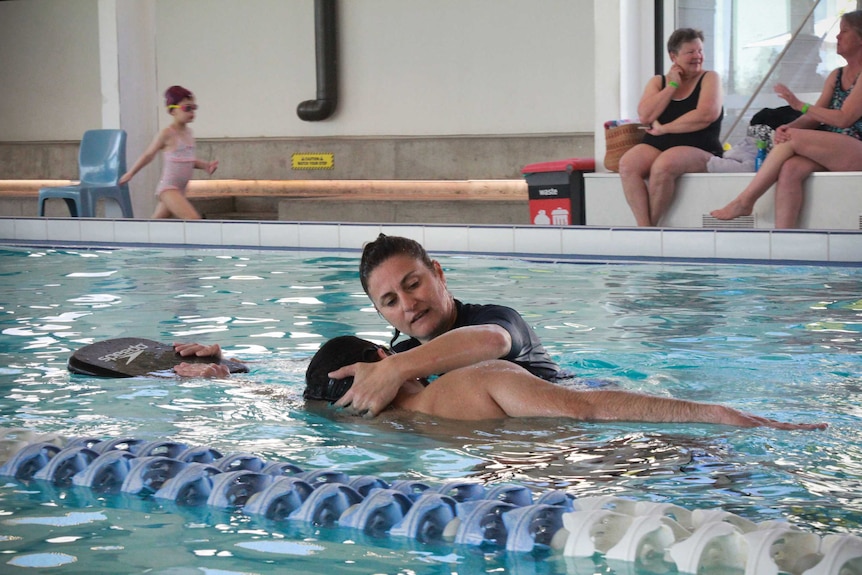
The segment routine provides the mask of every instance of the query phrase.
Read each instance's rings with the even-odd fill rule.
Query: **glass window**
[[[762,108],[773,108],[787,105],[772,91],[776,83],[784,83],[802,99],[808,101],[816,100],[830,71],[846,63],[836,52],[836,39],[841,13],[858,9],[856,0],[678,0],[676,16],[679,27],[690,27],[702,29],[706,38],[706,68],[716,70],[721,76],[725,93],[725,116],[722,126],[722,141],[732,145],[743,140],[751,117]]]

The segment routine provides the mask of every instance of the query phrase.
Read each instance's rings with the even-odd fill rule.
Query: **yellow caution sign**
[[[294,153],[292,156],[292,169],[297,170],[309,170],[334,169],[334,153]]]

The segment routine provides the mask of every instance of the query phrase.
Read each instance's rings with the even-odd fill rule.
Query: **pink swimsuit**
[[[169,189],[176,189],[185,194],[186,187],[193,174],[195,163],[195,142],[191,130],[187,128],[185,135],[176,131],[176,147],[172,150],[163,152],[163,159],[164,163],[162,176],[156,191],[157,196],[163,191]]]

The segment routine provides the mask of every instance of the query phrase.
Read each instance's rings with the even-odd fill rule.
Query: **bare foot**
[[[714,210],[709,214],[719,220],[731,220],[741,216],[751,215],[753,208],[742,204],[737,200],[735,199],[721,209]]]

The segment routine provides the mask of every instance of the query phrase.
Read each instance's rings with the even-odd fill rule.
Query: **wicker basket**
[[[629,149],[642,142],[645,132],[641,123],[627,123],[621,125],[605,128],[606,153],[604,159],[604,164],[607,169],[614,172],[618,172],[620,159]]]

